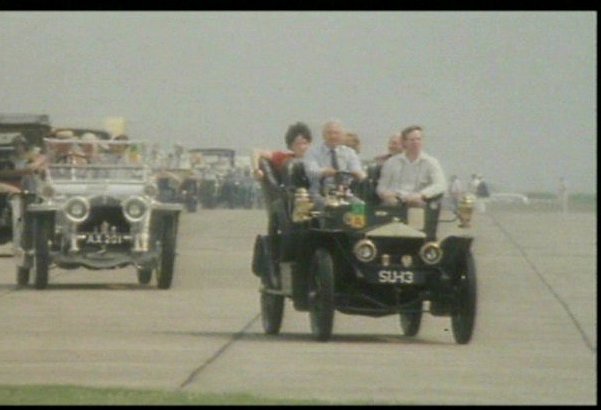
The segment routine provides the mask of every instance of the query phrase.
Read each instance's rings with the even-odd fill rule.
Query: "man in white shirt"
[[[356,180],[362,180],[367,176],[363,170],[361,162],[356,152],[344,144],[345,140],[345,132],[342,123],[336,120],[331,120],[326,123],[323,128],[323,143],[312,146],[306,153],[303,159],[305,165],[305,169],[310,182],[310,193],[315,196],[320,195],[335,186],[334,176],[337,171],[346,171],[352,173]]]
[[[383,165],[377,188],[377,193],[385,205],[395,205],[401,202],[414,207],[423,207],[428,199],[444,193],[447,185],[444,173],[437,159],[423,152],[423,129],[419,126],[411,126],[402,131],[402,137],[404,152],[391,157]]]

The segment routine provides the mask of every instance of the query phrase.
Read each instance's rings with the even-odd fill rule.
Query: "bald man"
[[[342,123],[337,120],[330,120],[324,124],[322,131],[323,139],[323,143],[313,145],[306,153],[303,161],[305,165],[306,172],[311,184],[310,191],[313,196],[322,195],[329,190],[335,187],[334,175],[339,171],[346,171],[351,173],[356,180],[360,181],[364,179],[366,175],[362,168],[361,162],[355,150],[344,145],[346,134]]]

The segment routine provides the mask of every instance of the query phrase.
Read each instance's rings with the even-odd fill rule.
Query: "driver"
[[[338,171],[345,171],[351,173],[356,180],[360,181],[365,179],[366,175],[362,168],[361,162],[356,152],[351,148],[345,145],[345,132],[342,123],[337,120],[330,120],[324,124],[322,132],[323,138],[323,143],[312,147],[308,150],[303,159],[305,166],[307,175],[310,181],[310,192],[314,199],[319,200],[323,198],[323,194],[336,187],[336,183],[334,177]]]
[[[447,185],[443,171],[437,159],[423,152],[423,131],[422,127],[416,125],[405,128],[401,133],[404,150],[401,154],[394,155],[384,162],[377,188],[377,193],[385,205],[396,205],[400,203],[415,207],[423,207],[428,199],[432,198],[444,193]]]

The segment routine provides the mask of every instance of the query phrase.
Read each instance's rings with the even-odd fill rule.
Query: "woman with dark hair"
[[[288,150],[284,151],[274,151],[254,150],[253,161],[254,174],[259,179],[263,177],[263,173],[259,168],[258,164],[259,158],[265,158],[271,161],[273,167],[277,172],[281,172],[286,164],[290,159],[303,157],[311,144],[312,136],[310,129],[305,123],[297,122],[289,127],[285,135],[285,140]]]

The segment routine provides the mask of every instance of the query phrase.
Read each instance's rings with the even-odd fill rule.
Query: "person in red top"
[[[310,146],[312,139],[312,135],[310,130],[306,123],[298,122],[288,127],[285,137],[285,141],[289,150],[283,151],[273,151],[255,150],[253,158],[253,162],[254,174],[257,179],[263,178],[263,173],[258,166],[258,160],[262,157],[270,160],[275,171],[281,173],[287,161],[293,158],[302,158]]]

